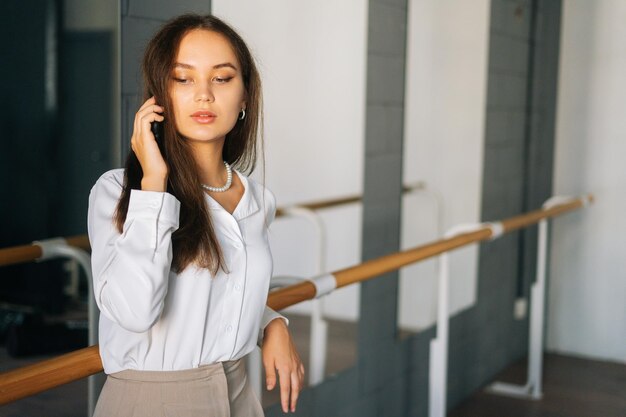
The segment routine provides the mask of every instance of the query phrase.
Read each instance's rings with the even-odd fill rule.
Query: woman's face
[[[189,140],[196,141],[203,141],[223,140],[225,136],[235,126],[241,109],[245,107],[245,91],[240,65],[229,42],[223,35],[208,30],[198,29],[186,34],[181,41],[173,69],[169,92],[172,102],[175,115],[177,131]]]

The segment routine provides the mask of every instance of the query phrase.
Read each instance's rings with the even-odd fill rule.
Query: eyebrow
[[[214,66],[213,65],[213,69],[218,69],[226,67],[233,68],[231,69],[237,70],[237,68],[233,64],[229,62],[225,62],[225,63],[218,64]],[[178,62],[174,64],[175,69],[176,68],[193,69],[195,69],[195,67],[191,65],[183,63],[178,63]]]

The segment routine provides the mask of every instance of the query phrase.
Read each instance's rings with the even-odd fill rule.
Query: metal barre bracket
[[[59,257],[59,247],[66,247],[67,243],[66,239],[62,238],[52,238],[33,242],[32,243],[33,246],[39,246],[42,251],[42,256],[35,261],[39,262]]]
[[[330,293],[337,288],[337,283],[334,275],[330,274],[323,274],[307,279],[314,284],[316,289],[316,293],[315,298],[319,298]]]
[[[497,239],[503,235],[505,231],[504,227],[502,222],[486,222],[482,224],[484,227],[488,227],[491,231],[492,235],[490,239],[490,240],[494,240]]]

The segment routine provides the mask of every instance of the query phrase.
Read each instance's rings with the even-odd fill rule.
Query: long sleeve
[[[231,214],[209,195],[204,196],[229,271],[219,270],[214,275],[206,268],[190,266],[181,271],[172,270],[172,234],[178,229],[181,203],[171,194],[135,190],[131,192],[127,218],[120,234],[111,221],[122,191],[124,170],[119,169],[105,173],[92,189],[89,200],[88,229],[91,243],[95,298],[100,309],[99,346],[105,372],[110,374],[128,369],[149,370],[185,370],[208,364],[239,359],[251,351],[269,322],[282,316],[266,307],[266,303],[273,262],[269,245],[267,227],[275,215],[275,198],[261,185],[235,170],[244,186],[244,192],[235,210]]]
[[[172,258],[171,234],[178,228],[180,204],[175,197],[167,193],[132,190],[127,217],[121,235],[111,221],[122,190],[121,180],[110,172],[102,176],[92,189],[89,198],[88,229],[92,250],[92,264],[95,298],[100,311],[109,319],[128,331],[141,333],[151,328],[161,315],[167,290]]]

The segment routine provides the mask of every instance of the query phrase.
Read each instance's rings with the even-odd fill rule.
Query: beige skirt
[[[109,375],[102,390],[93,417],[260,417],[264,415],[260,402],[248,383],[246,374],[244,361],[240,359],[235,361],[221,362],[193,369],[178,371],[146,371],[126,370]]]

